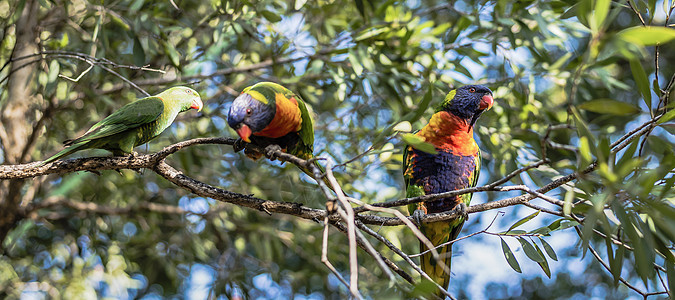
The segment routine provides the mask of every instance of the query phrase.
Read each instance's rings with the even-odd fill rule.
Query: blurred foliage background
[[[22,133],[0,136],[3,165],[41,160],[61,149],[61,141],[77,136],[101,118],[143,94],[122,80],[122,76],[152,94],[174,85],[189,85],[199,91],[206,104],[203,112],[181,114],[172,127],[139,152],[154,152],[169,144],[196,137],[235,136],[225,122],[229,104],[244,87],[260,81],[275,81],[300,94],[313,109],[316,135],[315,153],[340,165],[335,174],[347,193],[368,203],[402,199],[401,150],[403,145],[394,129],[421,129],[437,104],[451,88],[474,82],[493,89],[496,105],[478,121],[475,132],[484,156],[479,185],[492,182],[519,168],[547,158],[549,163],[513,178],[506,184],[524,184],[533,189],[597,163],[595,170],[546,194],[566,203],[565,208],[534,199],[537,205],[576,216],[583,226],[568,218],[540,212],[516,230],[509,227],[535,210],[521,205],[471,215],[462,235],[480,231],[496,218],[488,232],[509,232],[500,236],[481,234],[455,244],[451,293],[460,298],[627,298],[675,288],[672,247],[675,239],[673,124],[673,105],[668,101],[675,72],[675,30],[670,27],[674,1],[453,1],[330,1],[124,0],[91,2],[80,0],[0,0],[0,37],[2,130]],[[197,197],[150,172],[123,171],[42,176],[31,180],[5,181],[0,192],[4,217],[0,263],[0,295],[4,298],[240,298],[343,298],[349,293],[320,261],[322,225],[290,216],[268,214]],[[314,182],[293,167],[266,160],[252,162],[222,144],[189,147],[169,157],[168,162],[191,177],[225,189],[270,200],[296,202],[321,209],[326,201]],[[400,278],[393,285],[365,252],[359,251],[361,293],[370,298],[415,296],[420,291]],[[409,254],[417,253],[418,243],[407,228],[371,227]],[[332,229],[328,256],[339,271],[348,276],[347,238]],[[658,116],[662,117],[619,152],[609,145],[628,132]],[[513,197],[521,192],[492,192],[475,194],[472,204]],[[378,250],[411,274],[415,271],[385,246],[372,240]],[[430,107],[420,107],[420,100],[430,88],[434,96]],[[19,46],[41,55],[28,57],[17,56]],[[594,249],[612,270],[610,274],[589,251]],[[513,251],[520,275],[503,253]],[[29,76],[22,80],[12,79],[19,67]],[[95,150],[74,155],[109,155]],[[12,88],[25,92],[30,97],[17,97]],[[12,109],[19,107],[22,114],[11,119]],[[618,282],[619,276],[640,292]],[[373,151],[351,160],[372,147]]]

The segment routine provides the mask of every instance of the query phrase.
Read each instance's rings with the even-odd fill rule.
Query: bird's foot
[[[452,210],[452,212],[458,214],[458,218],[460,217],[464,219],[466,221],[468,221],[469,217],[467,211],[467,206],[465,203],[461,202],[455,206]]]
[[[265,154],[268,159],[272,160],[276,160],[276,157],[274,156],[277,152],[282,151],[282,149],[279,145],[273,144],[266,146],[265,148]]]
[[[412,217],[415,223],[418,227],[421,227],[422,223],[422,219],[426,214],[426,213],[423,209],[419,208],[418,208],[416,209],[415,209],[412,215]]]
[[[245,143],[242,139],[238,139],[234,142],[233,147],[234,152],[238,152],[244,149],[245,149],[245,147],[246,141]]]

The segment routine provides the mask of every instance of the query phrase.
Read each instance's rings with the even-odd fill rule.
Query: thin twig
[[[346,286],[351,290],[349,284],[335,268],[329,260],[327,256],[328,242],[328,215],[324,219],[324,225],[322,245],[321,262],[325,264],[332,273]]]
[[[496,220],[498,216],[502,215],[503,217],[504,213],[500,211],[495,216],[487,227],[481,231],[475,232],[466,236],[449,241],[436,246],[437,249],[446,246],[450,245],[462,240],[467,239],[476,235],[484,233],[487,233],[487,230],[493,225]],[[410,257],[414,257],[421,256],[428,253],[431,250],[427,250],[417,254],[410,255]]]

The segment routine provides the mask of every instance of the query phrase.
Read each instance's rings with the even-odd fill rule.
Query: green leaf
[[[536,243],[535,242],[531,243],[534,245],[536,251],[543,259],[543,261],[539,262],[537,262],[538,264],[547,276],[549,279],[551,276],[550,267],[543,253]]]
[[[575,195],[575,193],[574,189],[571,189],[567,191],[565,195],[563,209],[563,213],[565,216],[569,216],[572,210],[572,203],[574,199]]]
[[[616,35],[620,38],[630,43],[638,44],[644,46],[648,46],[661,45],[669,42],[675,39],[675,29],[659,26],[635,26],[621,31]]]
[[[144,66],[145,64],[146,59],[145,52],[140,41],[138,37],[134,37],[133,52],[133,56],[134,64],[137,66]]]
[[[541,262],[545,261],[545,258],[536,251],[535,247],[534,247],[525,239],[521,237],[517,238],[517,239],[520,243],[527,257],[536,262]]]
[[[260,14],[271,23],[275,23],[281,21],[282,19],[279,15],[275,13],[268,10],[264,10],[264,9],[259,11]]]
[[[174,66],[180,66],[180,56],[176,49],[172,46],[167,43],[168,42],[163,42],[165,51]]]
[[[557,255],[554,250],[543,238],[539,237],[539,239],[541,242],[548,256],[555,261],[558,261]]]
[[[48,82],[51,83],[55,81],[58,77],[58,76],[60,69],[60,65],[58,61],[56,60],[52,60],[49,65]]]
[[[670,291],[675,291],[675,266],[671,263],[666,261],[665,263],[666,265],[668,286]]]
[[[357,76],[361,76],[361,75],[363,71],[363,66],[359,60],[355,51],[350,50],[349,53],[348,57],[354,71],[354,72]]]
[[[531,234],[548,235],[550,234],[551,230],[546,226],[535,229],[529,232]]]
[[[131,29],[130,25],[128,24],[126,20],[122,19],[118,14],[114,14],[113,13],[109,14],[106,14],[106,17],[110,17],[111,18],[113,22],[121,26],[122,27],[127,31]]]
[[[653,270],[652,265],[653,260],[648,257],[650,253],[653,255],[653,249],[647,249],[648,247],[643,238],[646,233],[638,233],[638,229],[636,225],[634,219],[618,201],[613,201],[610,205],[615,215],[619,220],[624,231],[632,243],[635,260],[636,269],[638,274],[645,283],[647,283],[650,274]]]
[[[614,285],[618,285],[619,280],[622,269],[623,262],[624,258],[625,247],[618,245],[614,253],[614,258],[610,262],[610,269],[613,276],[614,281]]]
[[[587,101],[577,106],[581,109],[591,111],[597,113],[603,114],[622,115],[630,115],[635,114],[640,112],[640,109],[637,107],[628,103],[611,99],[593,99],[595,100]]]
[[[596,152],[595,146],[596,142],[594,136],[589,129],[585,121],[581,117],[581,116],[576,108],[572,107],[572,112],[575,120],[575,124],[580,138],[580,154],[586,159],[590,161],[592,153]],[[581,145],[585,137],[586,139],[586,145]],[[586,151],[582,150],[582,146],[587,146]]]
[[[577,15],[577,11],[579,8],[581,2],[578,2],[568,8],[560,17],[562,19],[567,19],[573,17]]]
[[[386,32],[390,31],[390,27],[384,27],[374,28],[374,27],[362,31],[362,32],[358,33],[354,39],[355,42],[359,42],[363,40],[371,38]]]
[[[515,271],[519,273],[522,273],[520,266],[513,253],[506,242],[505,242],[503,238],[500,237],[501,242],[502,250],[507,261],[511,268]]]
[[[307,0],[295,0],[294,8],[295,10],[299,10],[306,4]]]
[[[630,68],[639,91],[642,95],[646,105],[648,109],[651,109],[651,92],[649,86],[648,79],[644,69],[638,59],[631,59],[630,62]]]
[[[59,42],[59,48],[64,48],[68,45],[69,41],[69,37],[67,33],[68,32],[65,32],[62,37],[60,41]]]
[[[366,17],[365,7],[363,1],[364,0],[355,0],[355,2],[357,9],[361,15],[364,19],[365,21]]]
[[[610,0],[597,0],[595,4],[595,10],[593,11],[594,15],[594,20],[597,27],[598,28],[600,28],[603,23],[604,22],[609,11],[610,6],[611,2]]]
[[[540,211],[538,210],[533,213],[523,218],[512,225],[506,232],[508,232],[517,227],[527,222],[532,219],[538,215]]]
[[[431,144],[426,142],[420,137],[413,134],[407,133],[402,133],[401,137],[405,143],[413,147],[418,150],[426,152],[432,154],[437,154],[437,152],[435,148],[436,147]]]
[[[373,141],[373,145],[380,145],[389,134],[391,133],[395,126],[404,121],[413,122],[417,121],[424,113],[428,107],[432,99],[433,91],[433,82],[428,87],[427,91],[423,97],[415,110],[407,113],[397,122],[393,123],[380,133]]]
[[[672,109],[660,118],[657,122],[657,124],[661,124],[669,121],[675,118],[675,109]]]
[[[433,83],[428,86],[427,91],[422,98],[417,107],[410,117],[406,119],[407,121],[414,122],[421,118],[424,113],[428,107],[432,99],[433,93]]]
[[[548,226],[551,231],[562,230],[579,225],[579,223],[575,221],[573,221],[563,218],[562,218],[555,221]]]

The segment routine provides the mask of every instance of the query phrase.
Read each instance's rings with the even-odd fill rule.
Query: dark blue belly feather
[[[442,150],[437,149],[438,153],[434,155],[413,148],[411,152],[412,156],[413,175],[412,183],[423,187],[425,194],[435,194],[470,187],[471,185],[470,181],[476,166],[476,162],[474,156],[462,156],[453,154],[451,150]],[[428,213],[432,213],[441,212],[453,209],[461,200],[457,197],[452,197],[426,202]]]

